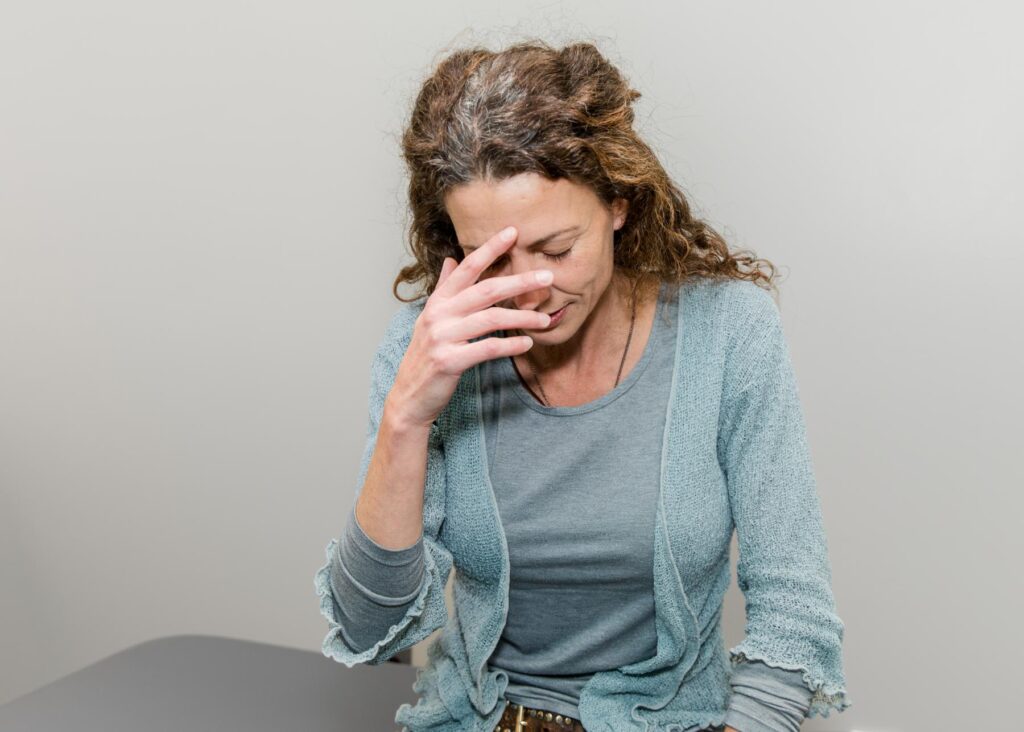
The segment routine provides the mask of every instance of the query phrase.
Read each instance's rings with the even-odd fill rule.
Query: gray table
[[[0,732],[239,732],[395,732],[394,714],[401,703],[415,703],[417,696],[412,690],[416,668],[407,664],[359,665],[351,669],[316,652],[213,636],[183,635],[152,640],[124,650],[0,706]]]

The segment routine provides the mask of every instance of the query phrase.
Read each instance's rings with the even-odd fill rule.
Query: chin
[[[554,328],[547,330],[528,331],[534,341],[543,345],[556,345],[566,342],[572,336],[573,332],[570,326],[564,321]]]

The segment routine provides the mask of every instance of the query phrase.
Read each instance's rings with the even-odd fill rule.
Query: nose
[[[524,310],[535,310],[539,309],[540,305],[549,298],[550,285],[548,286],[533,288],[527,291],[519,293],[513,297],[514,308]],[[512,266],[512,274],[515,275],[532,271],[534,267],[529,266],[525,260],[521,260],[520,264]]]

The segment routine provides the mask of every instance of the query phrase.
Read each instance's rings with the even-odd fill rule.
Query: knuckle
[[[499,294],[499,287],[494,279],[487,279],[480,282],[479,286],[483,295],[488,298],[491,298]]]
[[[437,346],[440,341],[437,330],[438,328],[437,323],[431,320],[430,322],[424,322],[422,331],[420,331],[420,336],[427,351],[433,351]]]
[[[447,365],[447,357],[443,349],[438,348],[434,348],[429,351],[427,359],[430,369],[435,372],[444,372]]]
[[[496,308],[491,307],[481,312],[481,316],[483,323],[481,323],[490,330],[496,330],[500,327],[499,318],[499,314]]]
[[[439,324],[435,323],[425,331],[426,344],[429,350],[434,351],[442,344],[443,340],[442,336],[441,336]]]
[[[422,327],[422,329],[428,331],[432,329],[436,321],[436,319],[433,308],[425,307],[416,321],[416,327]]]

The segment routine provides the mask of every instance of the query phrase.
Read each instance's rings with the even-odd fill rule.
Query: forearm
[[[338,609],[339,620],[345,640],[355,651],[368,648],[385,635],[389,627],[400,620],[414,601],[422,585],[425,572],[424,547],[422,538],[410,547],[398,550],[388,550],[373,542],[358,525],[353,508],[349,515],[345,530],[331,559],[331,583]]]
[[[740,732],[799,732],[800,727],[808,712],[812,693],[803,680],[803,675],[801,671],[773,667],[759,661],[746,661],[735,666],[730,679],[732,692],[724,724]]]
[[[400,408],[386,402],[376,437],[376,442],[364,483],[357,498],[355,511],[359,524],[367,536],[383,548],[395,551],[411,547],[422,537],[424,490],[430,425],[412,424],[403,419]]]

